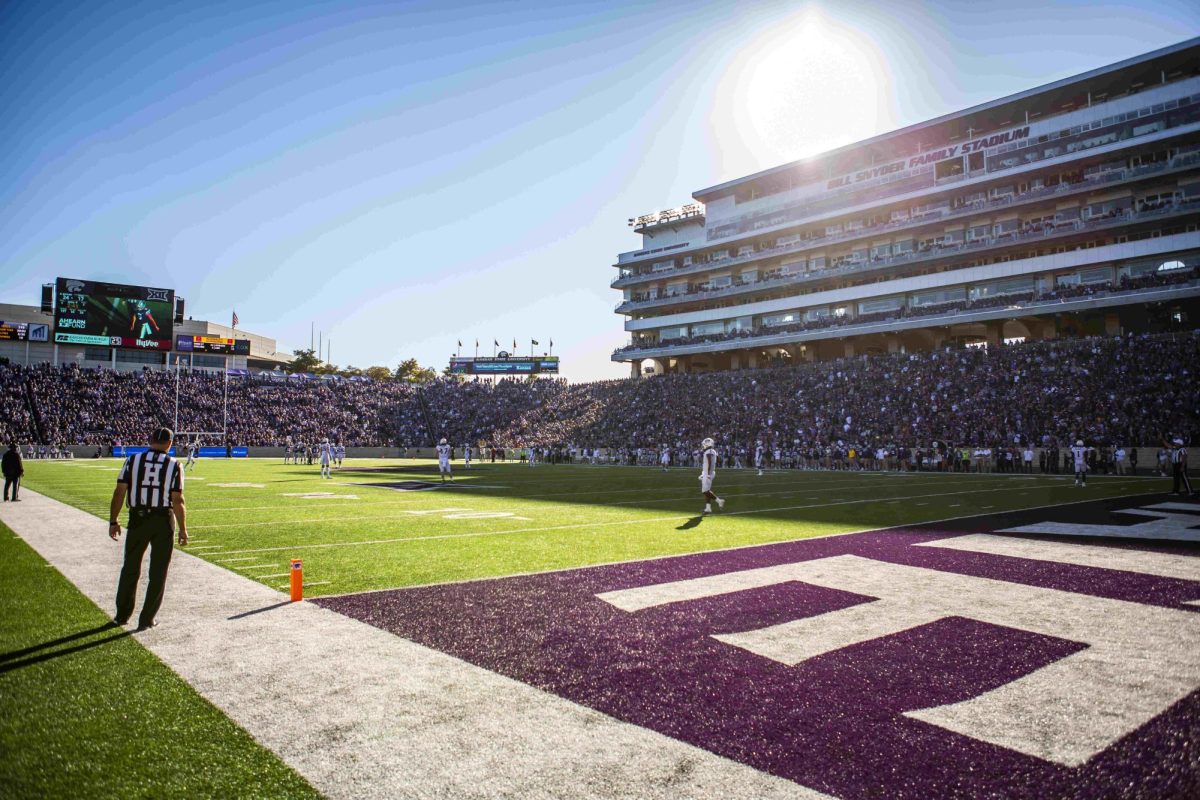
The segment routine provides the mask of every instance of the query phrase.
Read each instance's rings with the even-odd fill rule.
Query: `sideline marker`
[[[291,567],[290,572],[290,600],[294,602],[303,600],[303,575],[302,560],[293,558],[290,562]]]

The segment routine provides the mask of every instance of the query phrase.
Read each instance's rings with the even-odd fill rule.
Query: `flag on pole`
[[[534,345],[538,345],[540,343],[536,340],[531,339],[532,344]]]
[[[494,347],[498,347],[499,345],[498,340],[495,340],[494,338]]]
[[[239,319],[235,309],[232,314],[232,323],[231,327],[236,328],[239,323]]]
[[[458,347],[460,347],[461,349],[462,344],[461,340],[458,340],[457,343]]]
[[[514,337],[513,344],[513,351],[515,352],[517,348],[517,341]]]

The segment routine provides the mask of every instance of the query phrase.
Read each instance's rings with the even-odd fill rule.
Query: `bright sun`
[[[859,33],[811,9],[798,18],[776,27],[753,43],[735,65],[736,93],[734,100],[738,129],[748,146],[764,155],[763,149],[782,161],[796,159],[870,136],[882,131],[890,121],[884,118],[886,104],[882,101],[889,82],[876,48]]]

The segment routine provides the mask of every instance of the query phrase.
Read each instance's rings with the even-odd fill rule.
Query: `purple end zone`
[[[796,581],[627,613],[596,597],[598,593],[845,554],[901,564],[1178,609],[1200,596],[1200,585],[1185,580],[912,545],[942,538],[1048,520],[1134,524],[1146,519],[1118,513],[1121,508],[1156,502],[1142,497],[1029,512],[529,576],[319,599],[318,603],[404,637],[630,722],[835,796],[929,798],[954,797],[1200,797],[1200,692],[1195,692],[1078,767],[1069,768],[902,716],[902,712],[970,699],[1085,648],[1084,644],[959,617],[946,618],[787,666],[718,641],[712,635],[755,629],[854,606],[874,599]],[[1106,546],[1200,556],[1200,545],[1105,541]]]

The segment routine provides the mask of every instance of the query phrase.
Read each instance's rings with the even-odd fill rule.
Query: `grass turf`
[[[844,532],[1165,490],[1166,480],[1143,478],[1094,477],[1086,488],[1075,488],[1070,476],[978,475],[771,471],[760,477],[751,470],[721,470],[714,489],[729,501],[723,512],[703,518],[696,469],[671,469],[477,463],[469,472],[456,462],[454,484],[441,485],[432,461],[351,460],[329,480],[320,479],[317,466],[284,465],[278,460],[203,459],[189,476],[186,490],[192,553],[282,591],[287,585],[289,558],[304,558],[307,597],[524,573],[781,541]],[[27,486],[104,518],[120,460],[100,460],[27,463]],[[435,482],[432,491],[397,491],[384,483]]]
[[[85,797],[319,797],[303,779],[211,705],[124,630],[106,626],[107,617],[4,525],[0,527],[0,677],[0,795],[6,798]]]

